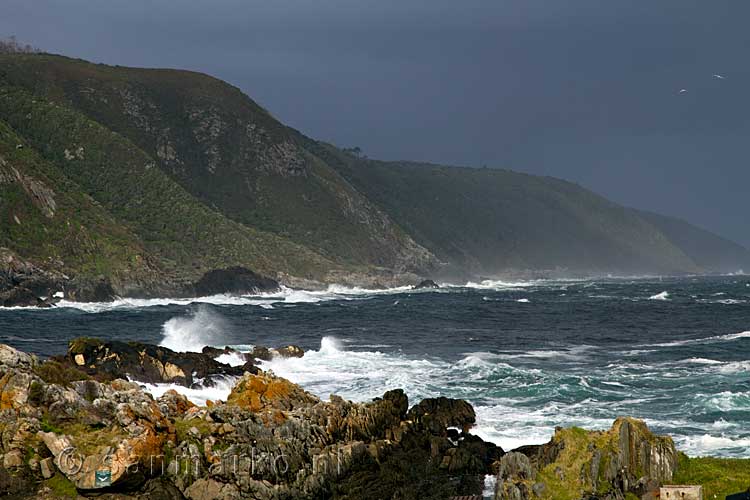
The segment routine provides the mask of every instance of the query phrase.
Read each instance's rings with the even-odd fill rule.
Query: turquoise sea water
[[[324,292],[285,291],[271,296],[249,297],[220,296],[188,300],[124,300],[106,304],[65,304],[52,310],[0,309],[0,342],[44,356],[63,353],[69,339],[82,335],[157,343],[179,350],[199,350],[203,345],[234,346],[298,344],[308,351],[302,359],[276,360],[265,366],[325,398],[333,392],[357,401],[372,398],[391,388],[404,387],[413,402],[424,397],[442,395],[467,399],[475,406],[479,420],[474,432],[507,448],[547,441],[556,425],[578,425],[590,428],[607,428],[618,414],[644,418],[655,431],[672,434],[679,448],[691,455],[750,456],[750,276],[618,279],[506,283],[494,281],[446,287],[433,291],[412,291],[405,288],[377,292],[334,287]],[[195,400],[225,395],[229,385],[188,391]]]

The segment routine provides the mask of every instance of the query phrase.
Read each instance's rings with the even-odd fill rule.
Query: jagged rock
[[[410,409],[407,415],[408,419],[426,426],[432,432],[439,435],[446,435],[447,427],[456,427],[466,432],[476,423],[476,416],[473,407],[465,401],[443,397],[426,399]]]
[[[36,380],[35,376],[29,373],[17,370],[8,370],[0,379],[0,411],[5,410],[14,410],[17,412],[26,414],[29,413],[28,405],[29,401],[32,383]]]
[[[298,358],[302,358],[304,355],[304,351],[301,347],[294,345],[290,345],[278,348],[273,348],[269,349],[269,350],[273,357],[289,358],[291,357]]]
[[[0,247],[0,306],[7,307],[51,307],[55,295],[62,291],[67,277],[59,273],[46,271],[35,265],[18,257],[15,253],[4,247]]]
[[[304,351],[301,347],[294,345],[288,345],[277,348],[270,348],[262,346],[254,346],[250,352],[244,353],[227,346],[222,349],[209,346],[203,346],[202,353],[214,358],[218,357],[225,354],[234,354],[247,360],[251,365],[257,360],[268,361],[276,357],[286,358],[293,357],[300,358],[304,356]]]
[[[223,483],[210,479],[199,479],[186,489],[185,496],[191,500],[240,500],[242,497],[236,485]]]
[[[50,479],[55,473],[55,468],[52,456],[47,458],[43,459],[39,462],[41,476],[45,479]]]
[[[254,359],[264,361],[269,361],[273,358],[273,354],[269,348],[261,346],[254,346],[252,350],[248,354],[248,356]]]
[[[440,287],[436,282],[430,279],[425,279],[413,287],[415,289],[439,289]]]
[[[260,275],[248,269],[241,267],[230,267],[232,268],[215,270],[207,272],[194,286],[195,293],[199,296],[204,296],[228,293],[242,295],[275,292],[280,290],[279,284],[275,280]]]
[[[533,468],[528,457],[518,452],[510,452],[502,457],[499,462],[495,495],[495,500],[526,500],[530,498],[529,493],[528,482],[535,476],[536,472]]]
[[[3,467],[7,469],[16,468],[23,466],[24,462],[23,453],[19,450],[11,450],[3,456]]]
[[[182,417],[190,408],[195,408],[195,404],[188,400],[185,396],[178,393],[174,390],[168,390],[156,401],[160,409],[165,416],[174,418],[177,417]]]
[[[367,442],[379,439],[399,440],[397,436],[401,422],[404,418],[408,407],[408,398],[401,389],[385,392],[382,398],[378,398],[369,403],[355,404],[333,396],[332,401],[329,405],[328,431],[334,438],[349,440],[361,440]]]
[[[104,277],[96,279],[87,279],[79,277],[68,282],[65,286],[65,297],[71,300],[81,302],[111,302],[117,297],[111,282]]]
[[[274,409],[279,410],[292,410],[296,408],[313,405],[319,402],[319,399],[303,390],[298,386],[285,379],[265,373],[254,374],[246,373],[233,388],[227,399],[227,403],[245,408],[255,412]]]
[[[29,371],[37,364],[37,360],[35,356],[17,350],[5,344],[0,344],[0,374],[8,370],[18,370]]]
[[[507,454],[500,462],[498,485],[503,484],[503,488],[498,487],[496,499],[522,499],[533,498],[533,486],[539,482],[545,482],[545,489],[575,492],[582,498],[623,499],[627,493],[640,497],[660,484],[671,481],[677,462],[677,453],[671,438],[653,435],[643,421],[625,417],[617,419],[609,431],[585,431],[581,429],[557,429],[551,441],[546,445],[522,448],[520,453]]]
[[[19,286],[10,290],[0,293],[0,306],[5,307],[44,307],[42,308],[52,307],[52,305],[44,299],[39,297],[27,288]]]
[[[203,383],[211,383],[212,378],[231,376],[239,377],[247,370],[258,371],[252,366],[234,367],[218,362],[210,356],[202,353],[179,353],[163,347],[132,342],[102,341],[95,339],[79,338],[70,342],[67,357],[68,361],[91,375],[107,378],[130,378],[147,383],[174,383],[190,387],[196,378],[205,379]]]
[[[535,469],[539,470],[556,461],[558,456],[565,446],[565,440],[551,440],[550,442],[540,445],[529,445],[520,447],[514,450],[514,451],[525,454],[529,458],[532,465]],[[555,430],[563,430],[559,428]]]
[[[124,488],[136,487],[144,482],[149,472],[154,466],[154,460],[162,459],[164,444],[174,436],[173,424],[164,415],[155,401],[134,384],[119,379],[107,385],[101,384],[101,391],[108,404],[96,404],[99,400],[83,403],[78,412],[107,412],[110,424],[103,428],[94,428],[83,434],[62,434],[40,431],[37,434],[54,458],[54,464],[79,490],[94,491],[111,487]],[[107,483],[97,479],[97,472],[108,471]]]
[[[334,396],[324,402],[290,382],[271,373],[244,373],[225,403],[218,402],[201,409],[173,390],[155,400],[135,382],[117,379],[106,382],[40,374],[77,366],[97,374],[113,374],[129,366],[130,354],[123,355],[123,345],[145,359],[151,357],[162,363],[167,361],[142,344],[114,345],[91,339],[77,339],[65,359],[37,364],[33,357],[0,345],[0,366],[4,411],[0,411],[0,452],[7,467],[0,468],[0,487],[21,470],[33,477],[32,496],[51,499],[53,493],[44,489],[41,482],[59,472],[84,494],[97,496],[103,500],[135,500],[239,498],[277,499],[354,498],[361,500],[388,498],[442,498],[480,493],[484,476],[502,456],[501,449],[470,434],[446,427],[467,427],[475,418],[469,403],[441,398],[423,401],[409,411],[409,400],[402,390],[393,390],[367,403],[356,403]],[[217,352],[210,350],[196,355],[208,360]],[[110,362],[119,363],[109,372],[107,367]],[[97,482],[97,471],[106,473]]]

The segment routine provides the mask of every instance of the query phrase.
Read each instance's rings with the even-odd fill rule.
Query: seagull
[[[681,89],[679,92],[679,94],[687,93],[689,91],[686,89]]]
[[[725,77],[719,74],[714,74],[713,77],[717,79],[722,80],[726,79]]]

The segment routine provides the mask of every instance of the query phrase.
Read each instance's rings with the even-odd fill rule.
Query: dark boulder
[[[252,350],[245,355],[251,360],[269,361],[276,357],[287,358],[293,357],[296,358],[302,358],[304,355],[304,351],[301,347],[294,345],[287,345],[287,346],[276,348],[269,348],[262,346],[254,346]]]
[[[4,292],[0,292],[0,306],[5,307],[51,307],[52,305],[46,300],[38,296],[26,287],[16,287]]]
[[[438,284],[434,281],[430,279],[425,279],[413,287],[415,289],[438,289],[440,288]]]
[[[254,346],[253,350],[247,354],[254,359],[264,361],[270,361],[273,357],[271,350],[266,347],[262,346]]]
[[[0,307],[50,307],[52,298],[58,291],[62,290],[62,283],[64,276],[48,272],[30,263],[19,258],[7,248],[0,247]]]
[[[112,302],[117,296],[110,281],[104,277],[96,279],[77,278],[66,284],[65,295],[68,299],[80,302]]]
[[[285,358],[291,358],[289,357],[298,358],[302,358],[304,355],[304,351],[301,347],[294,345],[286,345],[288,346],[281,347],[274,349],[270,349],[270,352],[275,356]]]
[[[176,352],[164,347],[134,342],[102,341],[97,339],[79,338],[70,342],[67,357],[68,362],[94,377],[104,379],[128,378],[145,383],[174,383],[189,387],[199,379],[203,379],[203,385],[210,385],[214,380],[228,376],[241,377],[245,371],[257,372],[259,370],[250,364],[238,367],[234,367],[216,361],[212,356],[201,353],[188,352],[184,353]]]
[[[476,420],[475,410],[467,401],[442,397],[425,399],[410,409],[406,418],[424,426],[432,433],[436,435],[447,435],[447,427],[455,427],[461,429],[466,432],[475,424]]]
[[[194,284],[194,291],[197,296],[205,296],[228,293],[242,295],[275,292],[280,290],[279,283],[272,279],[258,274],[246,268],[240,267],[233,267],[225,269],[213,270],[206,273],[199,281]]]

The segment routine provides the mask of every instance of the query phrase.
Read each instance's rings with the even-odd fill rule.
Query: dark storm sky
[[[112,64],[186,68],[210,73],[237,85],[281,120],[310,135],[343,146],[360,146],[368,156],[385,159],[408,159],[474,166],[495,166],[570,179],[623,204],[679,216],[750,246],[750,1],[641,0],[621,1],[587,0],[422,0],[287,0],[190,2],[186,1],[0,0],[0,35],[13,35],[49,51]]]

